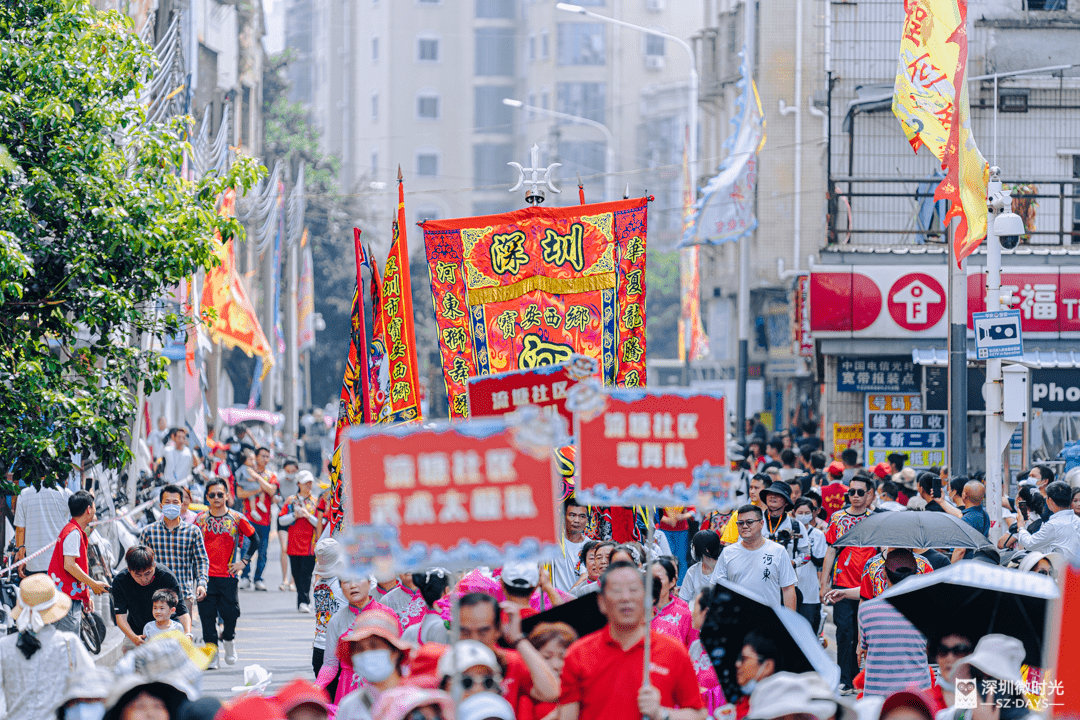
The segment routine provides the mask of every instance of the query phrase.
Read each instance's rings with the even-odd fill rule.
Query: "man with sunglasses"
[[[856,645],[858,637],[857,618],[859,599],[845,598],[834,602],[833,617],[836,629],[838,664],[841,669],[842,693],[853,694],[853,681],[859,670],[856,654]],[[821,584],[823,588],[831,586],[835,591],[861,587],[865,565],[875,553],[875,548],[845,547],[839,553],[831,546],[826,554],[821,571]],[[849,506],[832,513],[825,540],[831,545],[872,513],[871,507],[874,497],[874,480],[867,475],[859,474],[852,478],[848,487]]]
[[[124,651],[131,650],[146,642],[146,637],[140,633],[147,623],[153,621],[153,595],[157,590],[166,589],[176,593],[178,600],[173,616],[183,626],[184,632],[191,636],[191,622],[184,594],[175,575],[163,564],[157,563],[154,551],[145,545],[137,545],[128,549],[125,555],[126,568],[115,576],[111,591],[116,623],[125,636]]]
[[[724,548],[709,580],[714,583],[724,580],[754,593],[777,607],[782,604],[792,611],[796,610],[796,597],[795,586],[797,579],[790,554],[782,545],[767,539],[763,534],[764,521],[762,509],[754,505],[744,505],[738,509],[737,525],[740,537],[739,541]]]
[[[225,662],[231,666],[237,659],[234,643],[236,622],[240,616],[237,574],[249,565],[253,554],[260,548],[260,539],[246,517],[227,507],[228,493],[226,481],[220,477],[209,480],[205,490],[205,496],[209,509],[199,514],[194,523],[202,531],[209,562],[209,574],[205,597],[198,602],[204,642],[216,648],[218,643],[217,618],[220,614],[223,622],[221,637],[225,648]],[[244,536],[251,540],[247,553],[241,560],[233,560]],[[218,656],[216,652],[207,669],[218,669]]]

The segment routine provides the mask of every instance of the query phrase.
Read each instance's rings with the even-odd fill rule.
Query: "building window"
[[[1024,113],[1028,112],[1028,103],[1030,92],[1028,89],[1011,89],[1000,89],[998,99],[999,105],[998,110],[1003,113]]]
[[[503,104],[502,99],[514,96],[514,86],[477,86],[474,91],[475,103],[475,127],[476,131],[507,133],[512,131],[513,109]]]
[[[379,58],[379,40],[378,36],[373,36],[371,40],[371,52],[372,62],[377,62]]]
[[[377,92],[372,92],[371,97],[371,112],[372,120],[377,122],[379,113],[379,100]]]
[[[512,28],[477,28],[475,32],[476,60],[476,68],[475,75],[480,76],[514,76],[514,32]]]
[[[541,93],[541,102],[540,107],[546,110],[550,109],[550,90],[544,89]]]
[[[1067,0],[1026,0],[1027,9],[1041,11],[1063,11],[1067,10]]]
[[[605,65],[604,33],[605,29],[603,23],[588,23],[571,22],[558,24],[558,47],[557,60],[559,65]]]
[[[593,120],[600,123],[604,123],[606,87],[605,83],[567,82],[557,84],[556,91],[556,109],[560,112]]]
[[[646,56],[656,56],[663,57],[665,54],[665,38],[657,35],[649,34],[645,34],[645,52]]]
[[[439,42],[438,38],[425,36],[422,36],[417,39],[417,59],[420,61],[434,62],[439,60]]]
[[[476,183],[486,185],[495,185],[512,181],[511,170],[506,166],[513,158],[512,145],[508,143],[479,143],[474,146],[474,172]]]
[[[482,18],[505,19],[515,19],[516,16],[515,9],[516,0],[476,0],[476,18]]]
[[[417,0],[417,3],[420,4],[437,5],[442,4],[442,0]]]
[[[542,60],[547,60],[549,57],[549,30],[546,28],[542,29],[540,34],[541,48],[540,48]]]
[[[528,57],[529,61],[535,61],[537,58],[537,39],[535,34],[531,34],[528,39]]]
[[[528,93],[527,103],[530,107],[527,113],[527,117],[530,121],[534,119],[536,112],[530,108],[537,107],[537,97],[535,93]]]
[[[372,148],[370,154],[371,173],[373,177],[377,174],[378,170],[378,162],[379,156],[377,148]]]
[[[416,158],[416,174],[419,176],[433,177],[438,175],[439,155],[437,151],[433,149],[422,149],[417,151]]]
[[[439,95],[435,92],[428,89],[417,94],[417,117],[420,119],[434,120],[439,118]]]

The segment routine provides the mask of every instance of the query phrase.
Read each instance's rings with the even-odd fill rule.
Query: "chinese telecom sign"
[[[561,418],[565,424],[559,428],[568,437],[572,432],[573,414],[566,406],[568,394],[572,388],[580,382],[598,374],[599,366],[595,359],[580,355],[574,355],[569,362],[504,373],[498,375],[469,378],[467,388],[470,417],[501,416],[512,412],[526,405],[538,406],[547,414]]]
[[[837,366],[837,390],[843,392],[920,392],[920,369],[914,365],[911,355],[903,356],[852,357],[839,356]]]
[[[496,419],[443,424],[434,428],[400,427],[379,431],[353,427],[349,434],[347,468],[349,519],[353,524],[396,527],[395,560],[400,569],[415,569],[435,565],[461,567],[502,563],[507,559],[540,557],[557,543],[554,494],[556,477],[549,437],[543,434],[544,421],[538,417],[518,428]]]
[[[606,505],[683,505],[696,503],[698,483],[707,471],[724,466],[726,431],[724,398],[705,394],[656,393],[628,390],[615,390],[606,394],[602,406],[578,414],[576,436],[578,445],[576,497],[582,503]]]

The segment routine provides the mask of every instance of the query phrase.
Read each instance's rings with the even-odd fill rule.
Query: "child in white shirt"
[[[171,590],[163,588],[156,591],[152,597],[152,613],[154,620],[146,624],[143,629],[143,635],[147,641],[158,635],[173,630],[183,631],[183,626],[178,621],[171,619],[179,600],[177,594]]]

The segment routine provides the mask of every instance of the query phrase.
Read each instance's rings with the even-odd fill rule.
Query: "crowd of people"
[[[978,695],[993,706],[1003,687],[1022,688],[1024,649],[1017,639],[1001,635],[925,637],[881,594],[911,577],[971,559],[1053,576],[1080,548],[1080,508],[1075,491],[1042,465],[1021,476],[1019,492],[1003,507],[1009,528],[995,549],[834,546],[874,513],[947,512],[985,537],[990,527],[981,478],[950,478],[944,468],[915,473],[901,456],[867,469],[849,452],[830,465],[821,451],[792,437],[752,441],[734,461],[746,502],[731,512],[701,512],[690,506],[622,514],[565,500],[560,510],[561,552],[547,564],[515,562],[461,573],[436,567],[396,576],[354,577],[341,544],[325,532],[326,508],[316,492],[314,476],[291,457],[275,465],[267,448],[244,448],[239,463],[228,463],[229,448],[216,447],[199,483],[190,474],[160,488],[155,515],[125,554],[125,568],[106,582],[91,576],[88,533],[96,519],[94,498],[87,492],[46,489],[23,492],[15,512],[22,582],[14,615],[19,632],[0,640],[0,683],[8,719],[173,720],[179,718],[366,719],[562,720],[647,717],[651,720],[698,720],[708,717],[768,720],[796,715],[824,720],[864,717],[910,720],[912,712],[929,720],[954,720],[957,680],[974,679]],[[256,692],[229,699],[202,697],[202,674],[242,660],[236,638],[240,590],[265,591],[266,554],[275,533],[284,548],[281,591],[295,591],[297,612],[313,615],[311,663],[297,658],[297,679],[273,695]],[[825,623],[831,617],[840,687],[833,689],[819,673],[791,674],[773,626],[741,627],[741,652],[733,659],[735,683],[723,684],[702,634],[725,587],[785,614],[790,610],[804,618],[816,643],[826,646]],[[106,592],[124,639],[124,658],[112,674],[98,671],[77,636],[83,618]],[[602,621],[598,630],[558,614],[561,606],[592,596]],[[45,667],[55,681],[45,687],[36,679]]]

